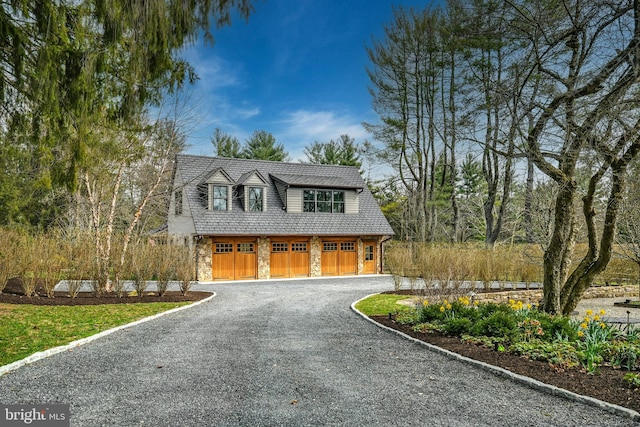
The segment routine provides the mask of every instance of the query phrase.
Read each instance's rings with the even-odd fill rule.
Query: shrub
[[[513,341],[518,335],[518,331],[516,321],[513,315],[510,314],[501,310],[496,310],[487,317],[481,319],[473,325],[471,332],[475,335],[482,335],[492,337],[499,337],[501,336]]]
[[[469,318],[463,317],[459,317],[457,318],[453,318],[445,322],[442,327],[443,334],[454,336],[461,336],[468,333],[472,327],[472,322]]]
[[[542,339],[548,341],[555,341],[559,340],[572,342],[578,339],[577,331],[574,323],[570,318],[563,316],[551,316],[546,313],[538,312],[539,313],[536,317],[545,333]]]
[[[419,321],[420,322],[442,321],[445,318],[444,311],[441,311],[441,305],[437,304],[427,304],[423,306],[420,312]]]

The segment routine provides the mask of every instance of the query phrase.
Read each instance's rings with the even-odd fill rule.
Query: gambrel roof
[[[290,236],[297,235],[338,236],[392,236],[394,233],[362,178],[357,168],[345,166],[293,163],[186,155],[177,155],[174,173],[174,191],[182,189],[185,201],[189,206],[196,235],[271,236],[275,235]],[[231,209],[227,211],[207,210],[201,199],[198,185],[221,170],[235,186],[240,187],[249,177],[256,176],[266,183],[266,206],[263,212],[245,211],[237,188],[234,192]],[[357,193],[359,209],[357,213],[286,212],[286,190],[291,187],[318,189],[352,190]]]

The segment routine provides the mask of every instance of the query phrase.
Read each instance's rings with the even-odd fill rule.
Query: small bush
[[[513,316],[508,313],[501,310],[497,310],[487,317],[481,319],[473,325],[471,330],[474,335],[482,335],[492,337],[499,337],[501,336],[510,339],[515,339],[518,334],[516,321]]]
[[[461,336],[468,333],[472,329],[472,324],[471,320],[465,317],[460,317],[451,319],[443,324],[442,329],[443,333],[447,335],[454,336]]]
[[[545,332],[545,335],[541,338],[547,341],[551,341],[560,339],[566,341],[575,341],[578,339],[577,330],[571,319],[564,316],[551,316],[545,313],[538,312],[537,319],[541,324],[541,326]]]

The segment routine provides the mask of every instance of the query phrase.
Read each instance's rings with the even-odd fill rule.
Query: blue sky
[[[431,2],[411,0],[389,2],[380,0],[257,0],[255,10],[246,23],[238,18],[234,19],[231,26],[214,30],[215,46],[205,46],[201,39],[183,52],[182,56],[192,64],[201,80],[192,88],[189,103],[193,108],[196,121],[188,127],[189,154],[214,155],[210,139],[216,126],[244,142],[255,130],[265,130],[273,134],[278,142],[283,144],[294,161],[305,159],[303,148],[315,141],[325,142],[347,133],[359,143],[367,139],[374,142],[360,124],[364,121],[377,121],[377,116],[371,108],[371,97],[368,91],[369,80],[365,70],[369,63],[365,48],[383,37],[383,28],[392,21],[392,4],[422,9]]]

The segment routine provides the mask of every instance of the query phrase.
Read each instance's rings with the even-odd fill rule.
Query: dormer
[[[355,214],[359,213],[359,194],[364,190],[360,183],[355,184],[338,177],[284,174],[270,174],[285,209],[289,213],[312,213]]]
[[[245,211],[250,212],[261,212],[266,211],[267,201],[267,191],[268,183],[266,179],[261,175],[259,171],[255,170],[246,173],[240,177],[237,183],[237,188]]]
[[[207,210],[218,211],[231,211],[232,207],[232,192],[234,183],[230,176],[221,168],[216,168],[204,177],[204,178],[198,185],[199,193],[204,206]]]

